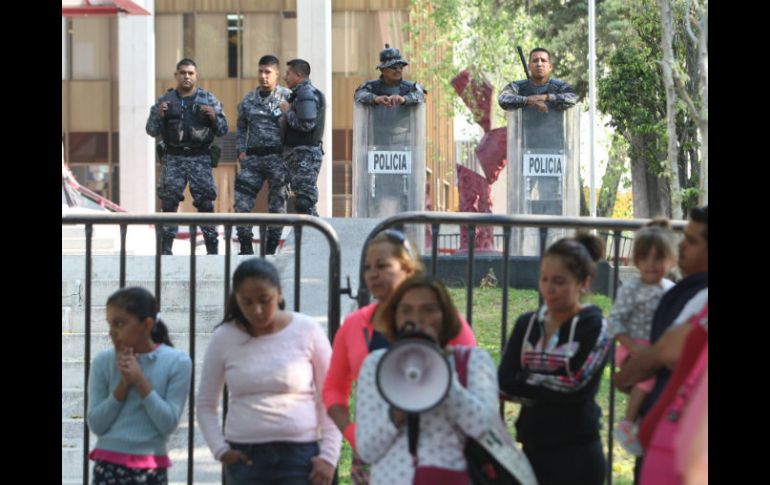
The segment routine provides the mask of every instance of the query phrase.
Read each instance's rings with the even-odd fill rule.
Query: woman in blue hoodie
[[[603,242],[594,236],[579,233],[575,238],[561,239],[548,248],[541,261],[539,288],[545,304],[537,311],[523,314],[517,320],[504,352],[498,372],[499,385],[503,398],[523,404],[516,423],[517,435],[541,485],[579,484],[584,485],[603,484],[606,468],[604,454],[599,432],[601,411],[595,401],[611,340],[601,310],[593,305],[582,305],[581,298],[587,291],[596,272],[596,263],[603,254]]]

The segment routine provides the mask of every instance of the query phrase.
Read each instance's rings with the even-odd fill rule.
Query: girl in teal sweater
[[[172,347],[166,326],[160,321],[156,299],[149,291],[138,287],[127,287],[116,292],[107,299],[106,313],[109,326],[109,335],[115,347],[97,353],[92,364],[88,389],[89,397],[87,419],[89,427],[99,438],[89,457],[94,460],[93,485],[112,484],[129,484],[166,485],[168,481],[166,470],[171,465],[167,450],[168,437],[177,428],[189,390],[192,367],[191,359],[184,353]]]

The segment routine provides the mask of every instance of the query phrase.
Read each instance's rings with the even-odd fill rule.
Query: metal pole
[[[595,175],[595,133],[594,129],[595,125],[596,87],[596,56],[595,45],[596,41],[595,34],[595,0],[588,0],[589,13],[589,99],[589,146],[590,180],[589,184],[590,190],[590,215],[596,218],[596,207],[597,203],[596,198]]]

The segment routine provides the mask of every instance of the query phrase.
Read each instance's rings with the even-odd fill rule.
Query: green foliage
[[[622,175],[626,169],[626,156],[628,145],[623,137],[615,133],[612,138],[612,142],[609,153],[609,158],[605,172],[602,178],[601,188],[597,205],[597,216],[602,217],[611,217],[614,211],[616,196]]]
[[[404,27],[411,37],[420,40],[408,55],[430,66],[430,75],[433,80],[444,85],[449,102],[458,99],[449,81],[466,68],[475,76],[485,76],[495,89],[499,90],[510,81],[526,78],[515,47],[521,45],[526,53],[537,45],[533,35],[535,25],[542,22],[541,16],[527,16],[522,6],[511,7],[510,2],[491,2],[487,0],[413,0],[410,7],[410,23]],[[494,109],[497,127],[504,123],[503,113]],[[435,55],[451,47],[451,55]]]
[[[445,95],[453,101],[449,106],[459,106],[449,81],[466,67],[473,73],[484,74],[498,91],[510,81],[525,78],[515,47],[520,45],[526,54],[536,46],[545,47],[553,53],[554,77],[570,82],[581,99],[588,94],[588,37],[587,2],[583,0],[411,0],[409,33],[419,39],[417,51],[409,54],[431,66],[430,75],[446,87]],[[633,166],[643,165],[654,176],[668,176],[665,92],[659,62],[662,58],[659,6],[655,0],[597,0],[596,45],[598,85],[598,109],[612,117],[610,124],[627,140],[624,148]],[[699,167],[696,125],[682,102],[677,105],[677,132],[679,137],[680,185],[684,190],[683,205],[686,210],[694,202],[692,189],[698,188]],[[681,76],[696,107],[700,107],[697,47],[685,32],[684,15],[685,0],[673,0],[674,16],[674,51],[677,63],[674,68]],[[494,109],[496,127],[504,124],[502,112]]]
[[[626,138],[632,163],[645,163],[651,173],[659,174],[665,169],[665,163],[661,163],[665,158],[667,138],[665,119],[665,95],[661,76],[649,49],[642,49],[628,46],[617,49],[608,60],[609,72],[598,80],[598,108],[612,117],[610,125]],[[643,144],[633,142],[642,137],[648,142]]]

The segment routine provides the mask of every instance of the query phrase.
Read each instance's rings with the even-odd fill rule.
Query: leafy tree
[[[437,80],[447,83],[463,68],[483,72],[498,90],[511,80],[525,77],[515,49],[520,44],[526,53],[536,46],[546,47],[554,53],[554,75],[572,84],[581,99],[586,96],[588,88],[587,2],[582,0],[413,0],[410,15],[430,21],[421,23],[410,22],[413,35],[426,35],[415,25],[431,25],[430,41],[411,56],[430,56],[432,46],[451,46],[451,53],[439,59],[425,59]],[[597,0],[597,64],[599,68],[598,108],[612,117],[611,124],[624,139],[631,167],[635,216],[671,215],[671,197],[667,163],[666,101],[661,66],[661,20],[657,0]],[[697,203],[701,174],[699,159],[698,128],[707,135],[707,114],[701,103],[701,85],[708,80],[700,69],[703,62],[704,41],[707,0],[672,0],[675,14],[673,29],[674,78],[681,103],[677,103],[676,122],[680,195],[684,211]],[[699,37],[687,34],[686,2],[694,2],[699,18]],[[614,200],[617,184],[604,184],[598,200]],[[495,110],[498,126],[504,122],[500,110]]]

